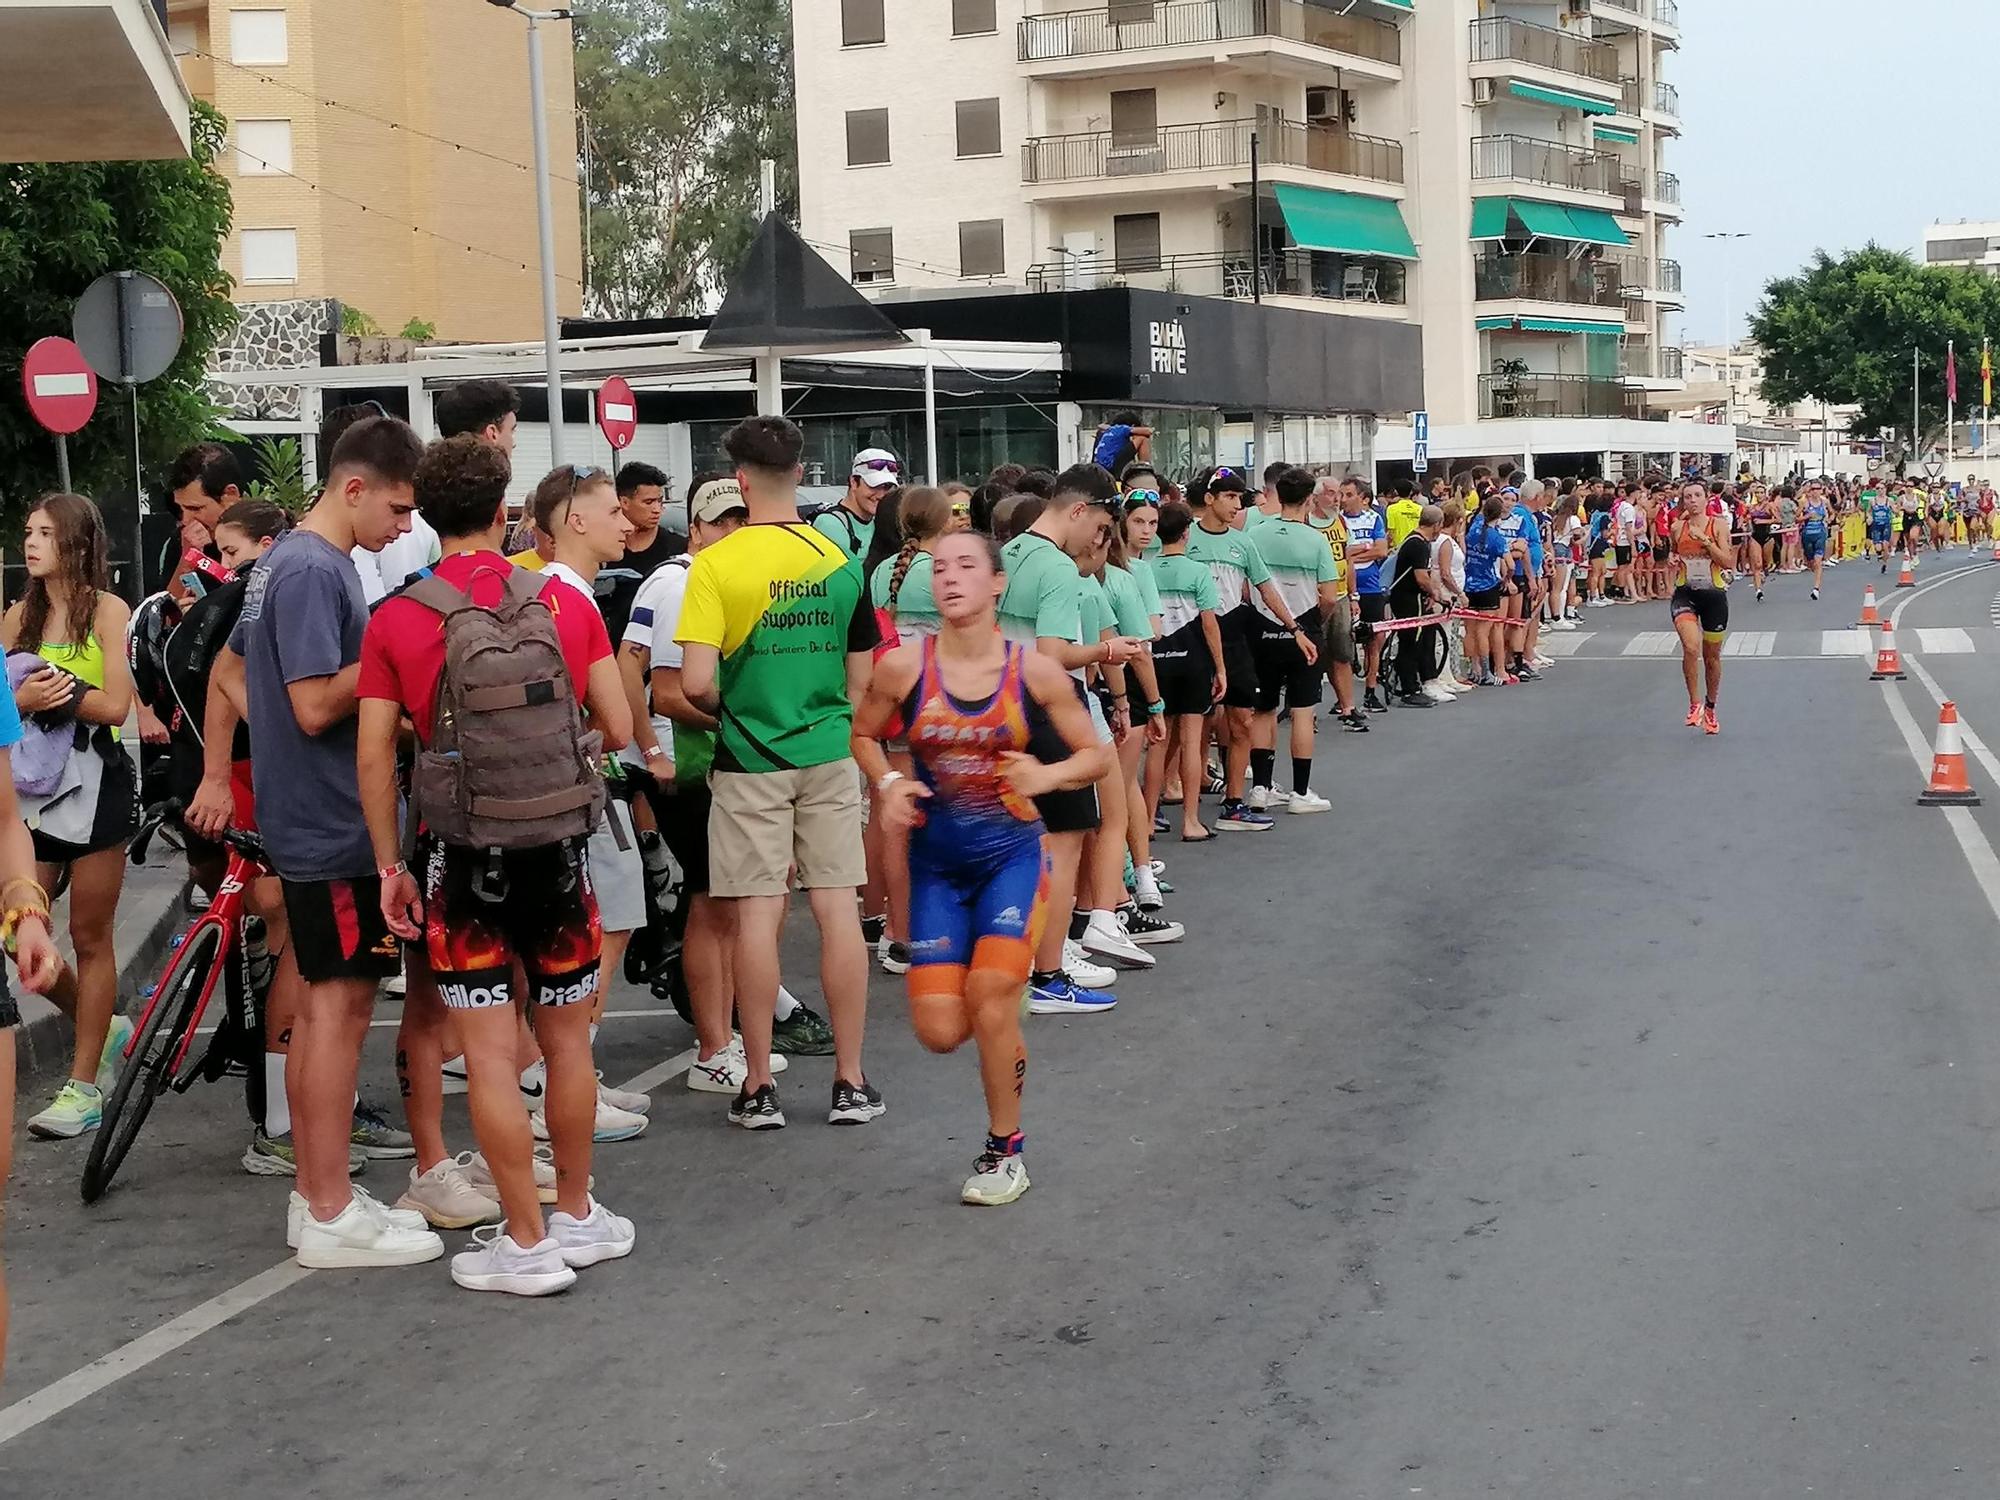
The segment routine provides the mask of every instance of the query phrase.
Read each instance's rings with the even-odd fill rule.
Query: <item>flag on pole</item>
[[[1989,340],[1983,339],[1981,368],[1982,382],[1982,405],[1990,409],[1992,402],[1992,365]]]
[[[1954,343],[1949,340],[1945,375],[1946,379],[1947,402],[1955,405],[1957,398],[1955,356]]]

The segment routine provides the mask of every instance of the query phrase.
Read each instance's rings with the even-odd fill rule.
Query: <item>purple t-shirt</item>
[[[297,529],[281,537],[252,571],[229,645],[245,659],[253,780],[259,828],[278,874],[292,882],[350,878],[373,873],[376,864],[361,810],[356,769],[357,725],[352,715],[318,735],[308,735],[297,722],[288,692],[290,682],[334,675],[358,660],[368,613],[360,577],[349,556],[311,531]]]

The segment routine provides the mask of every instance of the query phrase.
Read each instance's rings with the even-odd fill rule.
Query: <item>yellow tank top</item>
[[[93,635],[82,646],[44,641],[37,649],[37,654],[52,664],[69,672],[92,687],[102,690],[106,682],[106,658],[99,640]],[[112,732],[115,740],[123,737],[115,727]]]

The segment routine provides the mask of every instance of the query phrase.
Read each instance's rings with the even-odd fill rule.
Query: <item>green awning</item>
[[[1578,109],[1587,114],[1617,114],[1617,106],[1611,103],[1564,91],[1516,81],[1509,83],[1510,92],[1518,97],[1563,108]]]
[[[1295,243],[1305,249],[1385,256],[1409,260],[1418,259],[1414,243],[1395,201],[1363,194],[1278,183],[1272,186],[1277,202]]]
[[[1602,335],[1617,335],[1623,332],[1622,324],[1617,322],[1607,323],[1568,319],[1540,318],[1522,318],[1517,320],[1502,316],[1484,316],[1476,319],[1476,328],[1480,330],[1513,331]]]
[[[1526,233],[1536,236],[1615,246],[1630,246],[1631,240],[1607,211],[1517,198],[1490,197],[1474,199],[1470,237],[1474,241],[1507,237],[1511,223],[1517,222]]]
[[[1637,144],[1639,138],[1637,130],[1622,127],[1597,124],[1593,126],[1593,136],[1597,141],[1621,144]]]

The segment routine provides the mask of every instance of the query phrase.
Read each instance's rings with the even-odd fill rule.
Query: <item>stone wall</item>
[[[339,327],[341,305],[334,299],[262,301],[239,306],[239,324],[212,356],[211,369],[233,372],[320,365],[324,338]],[[226,418],[249,420],[297,420],[302,414],[301,389],[295,385],[271,384],[240,385],[212,383],[210,391]]]

